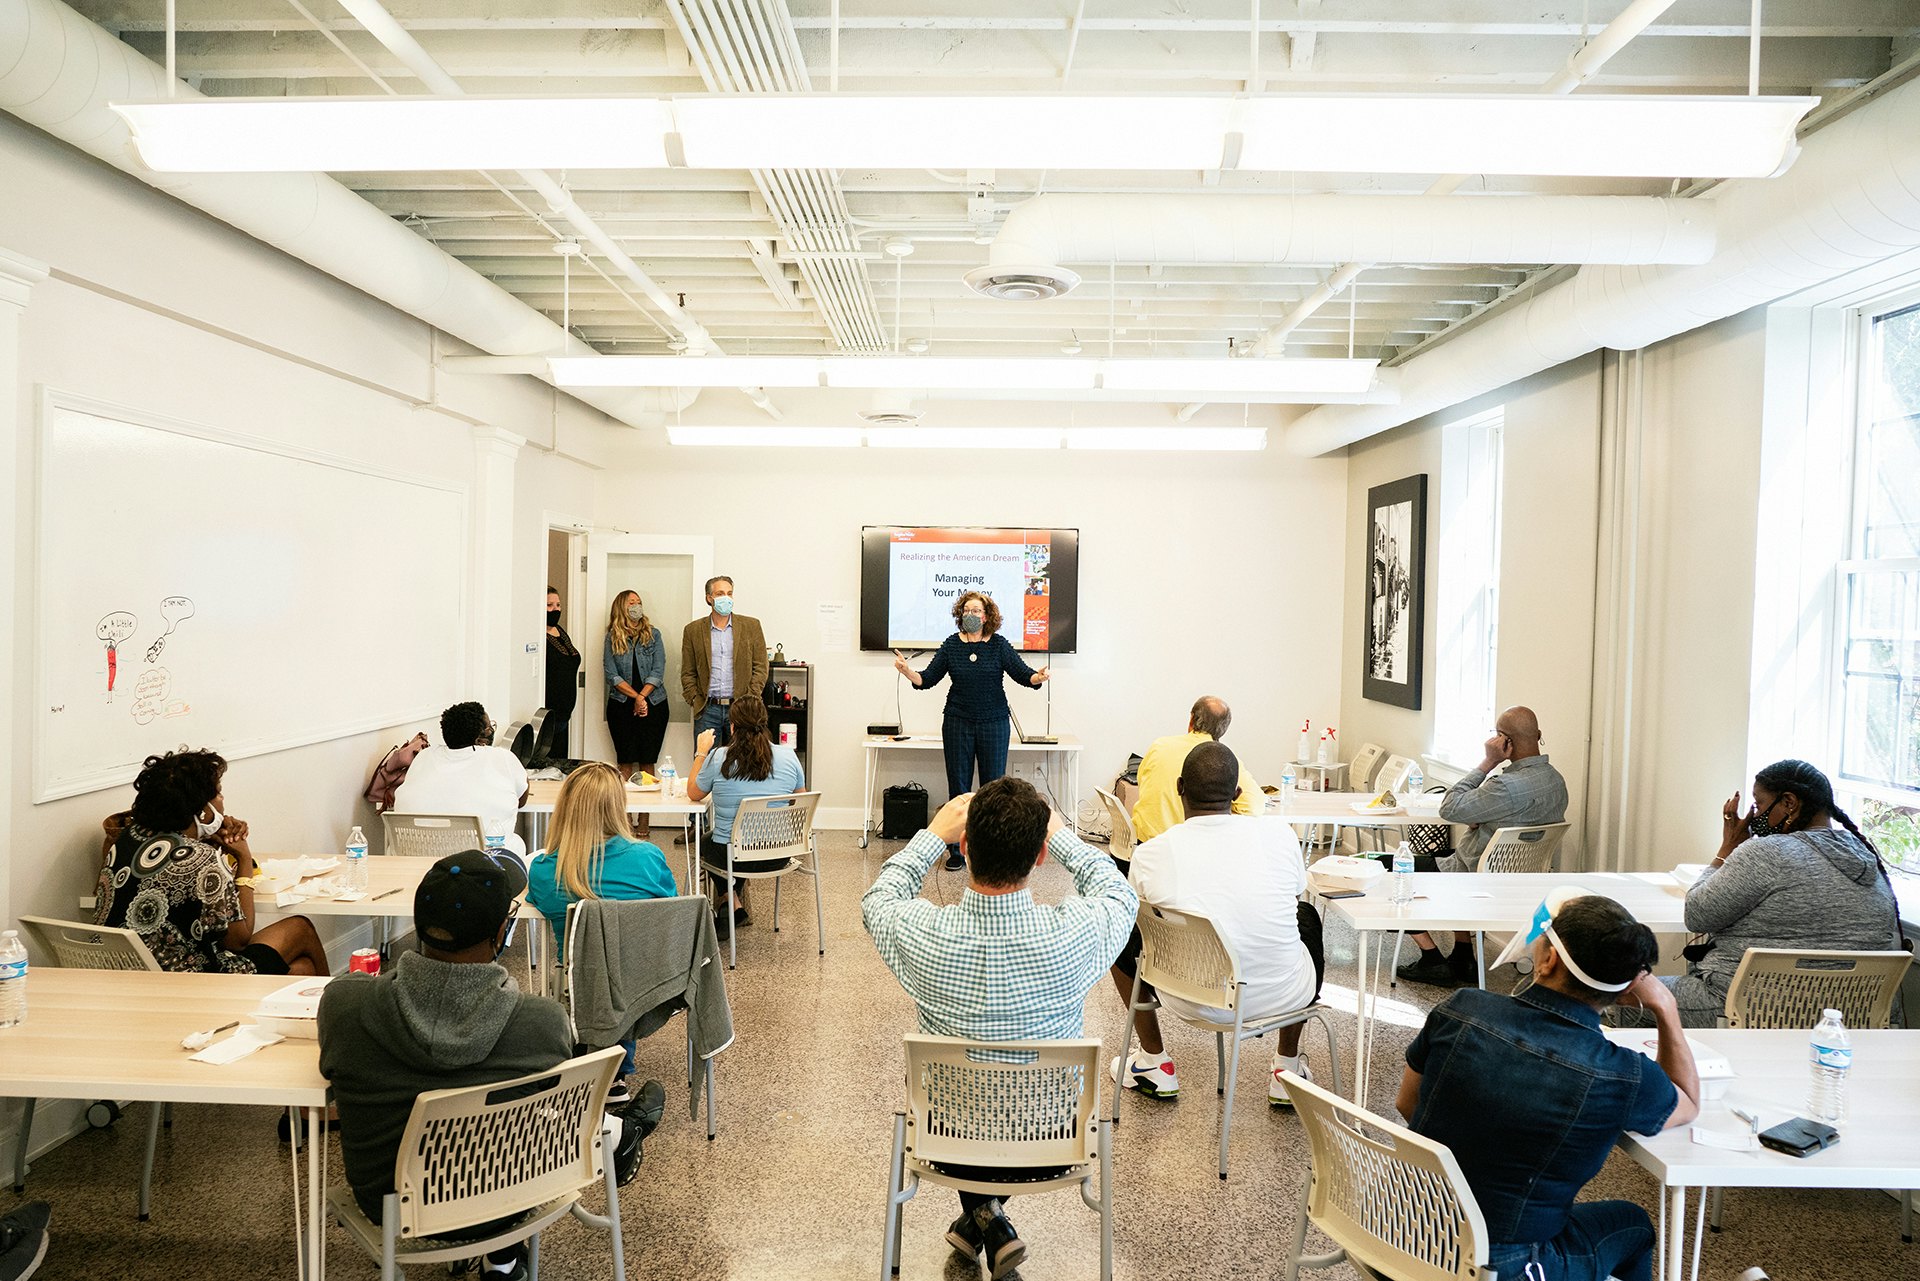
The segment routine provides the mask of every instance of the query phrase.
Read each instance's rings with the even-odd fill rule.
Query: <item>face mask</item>
[[[558,626],[561,618],[561,611],[557,609],[550,609],[546,611],[546,619],[547,625],[551,627]]]
[[[959,625],[961,631],[969,636],[981,631],[984,620],[979,616],[967,614],[962,614]]]
[[[1757,812],[1749,817],[1747,821],[1750,833],[1755,837],[1763,837],[1786,830],[1784,824],[1776,826],[1771,820],[1770,815],[1781,802],[1777,800],[1764,811]]]
[[[731,596],[716,596],[712,603],[713,612],[721,616],[730,616],[733,612],[733,601]]]
[[[215,836],[220,830],[224,822],[224,817],[218,809],[209,805],[208,810],[212,816],[211,820],[195,818],[196,834],[200,839],[209,839]]]
[[[626,610],[626,615],[629,620],[637,623],[643,618],[643,611],[639,605],[629,605]]]

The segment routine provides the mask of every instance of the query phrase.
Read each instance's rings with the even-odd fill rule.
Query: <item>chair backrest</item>
[[[161,967],[137,932],[131,929],[100,926],[57,919],[23,915],[18,919],[43,952],[53,957],[56,966],[73,969],[159,971]]]
[[[1477,870],[1481,872],[1510,873],[1546,873],[1554,870],[1553,864],[1559,847],[1570,827],[1568,822],[1497,828],[1483,852]]]
[[[435,859],[474,849],[485,848],[484,828],[480,817],[470,815],[400,814],[387,811],[381,815],[384,829],[384,852],[390,855],[427,857]]]
[[[1101,1044],[1097,1039],[1077,1039],[994,1042],[911,1034],[905,1037],[910,1134],[908,1150],[917,1160],[987,1167],[1057,1167],[1083,1165],[1097,1158],[1095,1123],[1102,1075]],[[1015,1057],[1030,1061],[1010,1062],[996,1060]]]
[[[1390,755],[1367,790],[1375,791],[1392,791],[1397,795],[1405,790],[1409,778],[1414,768],[1414,761],[1410,758],[1398,755]]]
[[[1737,1028],[1782,1029],[1813,1028],[1827,1008],[1839,1010],[1848,1028],[1877,1029],[1889,1027],[1891,1008],[1914,956],[1906,951],[1862,952],[1748,948],[1730,985],[1723,1013],[1729,1026]]]
[[[731,847],[736,861],[749,852],[754,860],[788,859],[803,860],[808,853],[815,815],[822,793],[814,791],[777,796],[749,798],[741,802],[735,816],[731,837]]]
[[[1113,793],[1097,788],[1096,793],[1109,819],[1109,852],[1113,858],[1123,861],[1130,861],[1137,838],[1127,810]]]
[[[491,1084],[426,1092],[418,1096],[402,1136],[395,1168],[395,1187],[399,1195],[398,1232],[403,1239],[434,1237],[547,1204],[604,1177],[601,1129],[606,1098],[623,1052],[612,1046],[562,1063],[549,1070]]]
[[[1199,915],[1160,908],[1143,901],[1138,909],[1137,922],[1143,943],[1138,961],[1141,980],[1163,995],[1171,995],[1204,1007],[1232,1010],[1237,1007],[1238,985],[1234,961],[1209,920]]]
[[[614,1002],[611,990],[615,977],[606,971],[604,956],[594,949],[581,950],[575,943],[595,915],[612,918],[605,931],[624,939],[669,938],[689,924],[697,938],[699,919],[713,911],[709,900],[701,895],[636,900],[585,899],[570,903],[566,908],[563,988],[570,1013],[583,1000],[598,998],[610,1007]],[[627,972],[618,977],[628,990],[649,990],[655,985],[685,974],[691,980],[691,969],[699,963],[699,948],[690,945],[678,958],[665,963],[657,976]]]
[[[1349,765],[1348,772],[1349,787],[1356,791],[1368,791],[1375,772],[1386,755],[1385,748],[1370,742],[1362,745]]]
[[[1307,1210],[1311,1222],[1347,1252],[1349,1259],[1375,1274],[1401,1281],[1466,1281],[1483,1275],[1489,1249],[1486,1224],[1454,1155],[1445,1146],[1377,1116],[1319,1086],[1287,1074],[1285,1085],[1308,1137],[1311,1166]]]

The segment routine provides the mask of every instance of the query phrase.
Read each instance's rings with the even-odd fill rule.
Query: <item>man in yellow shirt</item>
[[[1200,743],[1222,740],[1231,722],[1231,710],[1222,699],[1204,695],[1192,705],[1187,733],[1156,739],[1143,758],[1137,772],[1139,795],[1131,815],[1137,841],[1148,841],[1182,822],[1185,814],[1176,787],[1188,753]],[[1252,815],[1263,812],[1265,796],[1244,766],[1239,771],[1239,793],[1232,803],[1233,814]]]

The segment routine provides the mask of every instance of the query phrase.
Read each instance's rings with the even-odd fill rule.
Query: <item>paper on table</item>
[[[855,613],[853,603],[848,601],[824,601],[817,604],[816,617],[820,647],[824,653],[851,653]]]
[[[1694,1144],[1729,1151],[1754,1151],[1758,1146],[1756,1136],[1745,1130],[1738,1131],[1713,1129],[1694,1124],[1691,1128],[1692,1140]]]
[[[192,1055],[193,1060],[219,1065],[231,1063],[248,1056],[267,1046],[280,1042],[283,1037],[254,1025],[244,1025],[231,1035]]]

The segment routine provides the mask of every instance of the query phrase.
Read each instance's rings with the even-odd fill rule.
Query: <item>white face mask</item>
[[[216,808],[209,804],[208,811],[212,816],[211,820],[203,819],[196,817],[196,835],[203,840],[212,838],[219,832],[225,820],[225,816]]]

